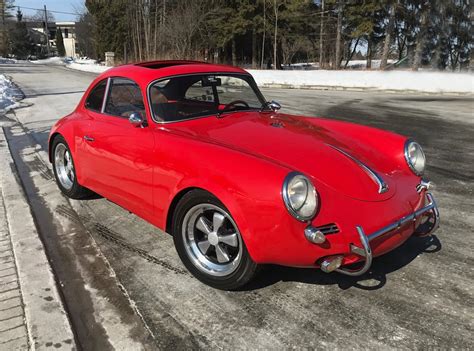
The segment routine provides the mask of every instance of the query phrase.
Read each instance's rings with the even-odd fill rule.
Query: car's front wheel
[[[203,282],[215,288],[226,290],[234,290],[240,288],[249,282],[255,274],[257,269],[257,264],[253,262],[248,252],[239,230],[235,222],[229,212],[219,200],[207,192],[200,190],[189,191],[179,202],[174,213],[172,227],[175,246],[178,253],[184,264],[193,275]]]
[[[75,199],[83,199],[89,197],[94,194],[90,190],[80,185],[77,180],[74,162],[70,149],[65,140],[62,136],[58,135],[53,141],[52,146],[52,156],[53,170],[57,185],[64,194],[70,198]]]

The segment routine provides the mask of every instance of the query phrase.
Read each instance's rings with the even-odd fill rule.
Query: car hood
[[[364,144],[361,140],[345,133],[343,129],[332,126],[329,120],[271,113],[247,112],[241,113],[235,112],[220,118],[210,117],[170,124],[167,128],[171,131],[245,152],[261,158],[265,158],[293,170],[301,172],[313,178],[316,186],[321,183],[347,196],[364,201],[383,201],[393,196],[396,191],[396,178],[399,170],[395,160],[390,160],[384,155],[378,153],[372,146]],[[377,131],[371,128],[350,124],[352,132],[355,128],[365,135],[370,131]],[[389,188],[382,192],[374,175]],[[338,121],[337,125],[350,125]]]

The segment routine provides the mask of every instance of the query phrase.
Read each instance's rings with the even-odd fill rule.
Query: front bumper
[[[366,234],[361,226],[355,226],[358,233],[362,248],[353,244],[350,244],[350,252],[363,258],[364,262],[363,266],[359,269],[339,268],[334,271],[351,276],[359,276],[367,272],[371,266],[373,256],[370,242],[394,230],[399,229],[406,223],[413,221],[429,212],[431,222],[430,229],[423,233],[418,233],[418,235],[425,236],[430,235],[439,227],[439,211],[433,195],[430,193],[426,193],[426,197],[428,204],[424,207],[390,224],[371,234]]]

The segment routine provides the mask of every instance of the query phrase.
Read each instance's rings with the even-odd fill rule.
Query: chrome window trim
[[[102,103],[101,111],[100,112],[101,114],[105,114],[105,109],[106,103],[108,99],[109,89],[110,89],[111,77],[108,77],[105,91],[104,96]]]
[[[251,79],[251,82],[248,82],[251,87],[255,91],[258,98],[262,101],[266,101],[263,95],[257,85],[252,75],[248,73],[230,72],[220,72],[207,72],[180,74],[167,76],[156,79],[150,82],[147,87],[146,94],[148,102],[148,107],[150,112],[151,118],[155,123],[160,124],[167,124],[184,122],[197,119],[210,117],[216,115],[215,113],[206,115],[189,118],[176,121],[160,121],[156,119],[154,114],[153,109],[151,102],[151,98],[150,91],[152,86],[157,83],[161,81],[176,78],[188,76],[213,75],[241,76],[243,76]]]
[[[407,139],[405,142],[404,147],[404,156],[407,163],[410,169],[414,174],[418,176],[422,176],[424,173],[424,171],[420,172],[416,171],[410,160],[408,153],[408,147],[411,143],[415,143],[419,145],[422,152],[425,158],[425,163],[426,161],[426,156],[420,144],[415,141],[416,140],[411,139]]]
[[[107,82],[109,78],[105,78],[101,80],[96,84],[94,86],[92,89],[90,89],[89,93],[84,101],[83,106],[84,109],[97,113],[101,113],[104,102],[105,96],[106,98],[107,86],[108,82],[106,83],[106,87],[104,93],[104,95],[102,99],[101,109],[99,110],[95,110],[87,107],[87,102],[93,91],[103,82],[107,80]]]
[[[319,200],[318,195],[316,189],[309,178],[301,172],[293,171],[288,173],[285,178],[282,187],[282,197],[286,208],[291,215],[296,219],[302,222],[306,222],[311,220],[316,215],[318,208]],[[314,190],[314,195],[317,200],[316,206],[313,212],[310,216],[304,217],[298,214],[291,206],[288,194],[288,186],[291,179],[298,175],[302,176],[310,182]]]
[[[353,161],[361,167],[377,185],[378,187],[378,193],[381,194],[386,192],[389,190],[389,186],[385,182],[381,176],[380,176],[374,171],[369,167],[362,162],[343,150],[335,146],[330,144],[325,144],[328,146],[341,153]]]
[[[136,85],[139,89],[142,96],[143,103],[145,107],[145,103],[144,98],[142,92],[142,91],[139,84],[135,81],[134,80],[127,77],[119,76],[114,76],[103,79],[98,84],[103,81],[107,79],[107,83],[106,88],[104,93],[104,97],[102,103],[101,111],[94,111],[93,109],[94,112],[99,113],[105,116],[113,117],[128,120],[128,118],[110,114],[105,112],[105,110],[107,102],[109,95],[110,87],[111,89],[112,80],[116,78],[121,79],[127,80],[131,82]],[[145,119],[146,121],[146,115],[145,117],[144,115]],[[145,112],[146,114],[146,110],[145,108]]]

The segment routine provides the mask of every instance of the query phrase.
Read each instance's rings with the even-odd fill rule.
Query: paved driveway
[[[433,239],[411,239],[399,249],[375,260],[371,274],[358,279],[337,275],[328,275],[316,270],[267,267],[248,290],[237,292],[222,292],[204,286],[187,273],[175,253],[171,237],[104,199],[79,202],[59,206],[50,201],[48,195],[58,192],[50,176],[37,190],[38,202],[34,210],[41,218],[41,206],[50,207],[56,217],[79,223],[86,230],[74,232],[80,236],[92,235],[154,335],[156,344],[161,347],[282,348],[292,347],[383,348],[473,348],[474,268],[473,264],[474,200],[474,99],[466,97],[459,97],[350,92],[264,89],[265,95],[282,103],[285,112],[319,115],[374,126],[412,136],[424,146],[429,165],[427,174],[437,185],[436,192],[442,216],[442,226]],[[28,97],[23,102],[32,106],[16,110],[16,117],[39,145],[45,150],[49,128],[58,118],[73,109],[94,75],[55,67],[17,64],[0,66],[0,71],[12,76]],[[21,152],[21,143],[15,143],[22,133],[9,133],[14,152]],[[28,165],[31,172],[21,177],[35,177],[34,164]]]

